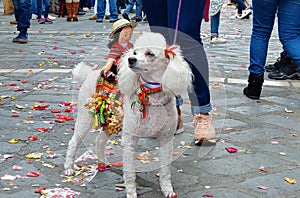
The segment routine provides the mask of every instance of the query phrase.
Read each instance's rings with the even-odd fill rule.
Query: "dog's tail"
[[[83,62],[80,62],[72,71],[73,76],[73,80],[79,84],[81,85],[85,80],[89,73],[93,71],[93,68],[91,67],[87,64]]]

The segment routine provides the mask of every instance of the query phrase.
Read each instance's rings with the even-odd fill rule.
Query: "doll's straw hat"
[[[113,26],[112,27],[112,31],[109,36],[110,39],[113,39],[115,33],[120,29],[127,26],[131,26],[133,30],[137,25],[136,23],[132,23],[125,19],[119,19],[118,21],[114,22]]]

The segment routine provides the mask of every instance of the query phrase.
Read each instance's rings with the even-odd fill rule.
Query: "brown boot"
[[[176,106],[177,110],[178,117],[177,126],[175,134],[179,134],[183,132],[184,132],[183,124],[182,115],[181,111],[179,106]]]
[[[79,2],[73,2],[73,14],[72,15],[73,21],[78,21],[77,13],[78,13]]]
[[[69,23],[72,19],[72,16],[73,12],[72,1],[71,3],[67,3],[66,1],[66,6],[68,17],[67,15],[67,20]]]

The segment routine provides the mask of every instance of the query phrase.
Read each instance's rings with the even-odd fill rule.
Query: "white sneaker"
[[[251,9],[247,9],[243,11],[242,14],[242,15],[236,17],[239,19],[244,19],[250,15],[252,14],[252,10]]]
[[[55,18],[57,17],[52,16],[49,14],[48,13],[48,18],[52,20],[52,21],[57,19]]]
[[[33,20],[37,20],[38,16],[36,14],[32,14],[31,19]]]
[[[210,41],[211,44],[222,44],[227,43],[227,40],[223,38],[216,37],[212,37]]]

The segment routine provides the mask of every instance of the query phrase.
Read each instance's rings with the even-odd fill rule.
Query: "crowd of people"
[[[200,35],[202,19],[208,20],[207,13],[209,12],[211,24],[211,43],[216,44],[227,43],[225,39],[219,37],[219,27],[221,16],[221,10],[225,0],[138,0],[111,0],[107,1],[101,0],[97,0],[93,6],[91,0],[86,0],[81,3],[77,0],[66,0],[67,21],[78,21],[77,14],[79,10],[89,10],[94,6],[94,15],[90,19],[100,23],[109,15],[109,22],[113,23],[120,19],[119,14],[128,21],[132,20],[136,22],[141,22],[146,14],[151,31],[163,34],[169,44],[176,43],[180,45],[184,55],[192,70],[194,75],[194,90],[189,93],[189,97],[191,101],[191,108],[195,130],[195,145],[201,145],[206,144],[210,145],[216,143],[216,136],[210,112],[212,108],[210,101],[208,62]],[[243,94],[252,99],[259,99],[261,94],[265,70],[269,72],[268,77],[272,79],[300,79],[300,0],[272,0],[266,1],[256,0],[252,0],[252,6],[248,1],[240,0],[232,0],[229,2],[237,7],[237,14],[235,18],[243,20],[253,16],[253,26],[250,45],[250,57],[248,85],[243,89]],[[15,12],[19,34],[13,41],[19,43],[28,43],[28,38],[27,29],[30,27],[31,9],[35,4],[27,0],[14,0]],[[280,57],[274,64],[265,66],[269,39],[271,35],[275,21],[276,15],[278,18],[278,27],[279,39],[283,46],[283,51]],[[37,0],[37,13],[39,23],[51,23],[52,21],[48,16],[49,0]],[[134,19],[129,19],[129,14],[132,10],[136,3],[136,14]],[[178,96],[177,108],[179,117],[181,116],[180,105],[180,96]],[[179,32],[184,34],[179,34],[174,40],[174,32]],[[44,18],[40,13],[44,4]],[[145,15],[141,15],[144,10]],[[207,10],[210,6],[210,12]],[[174,30],[173,33],[168,30]]]

